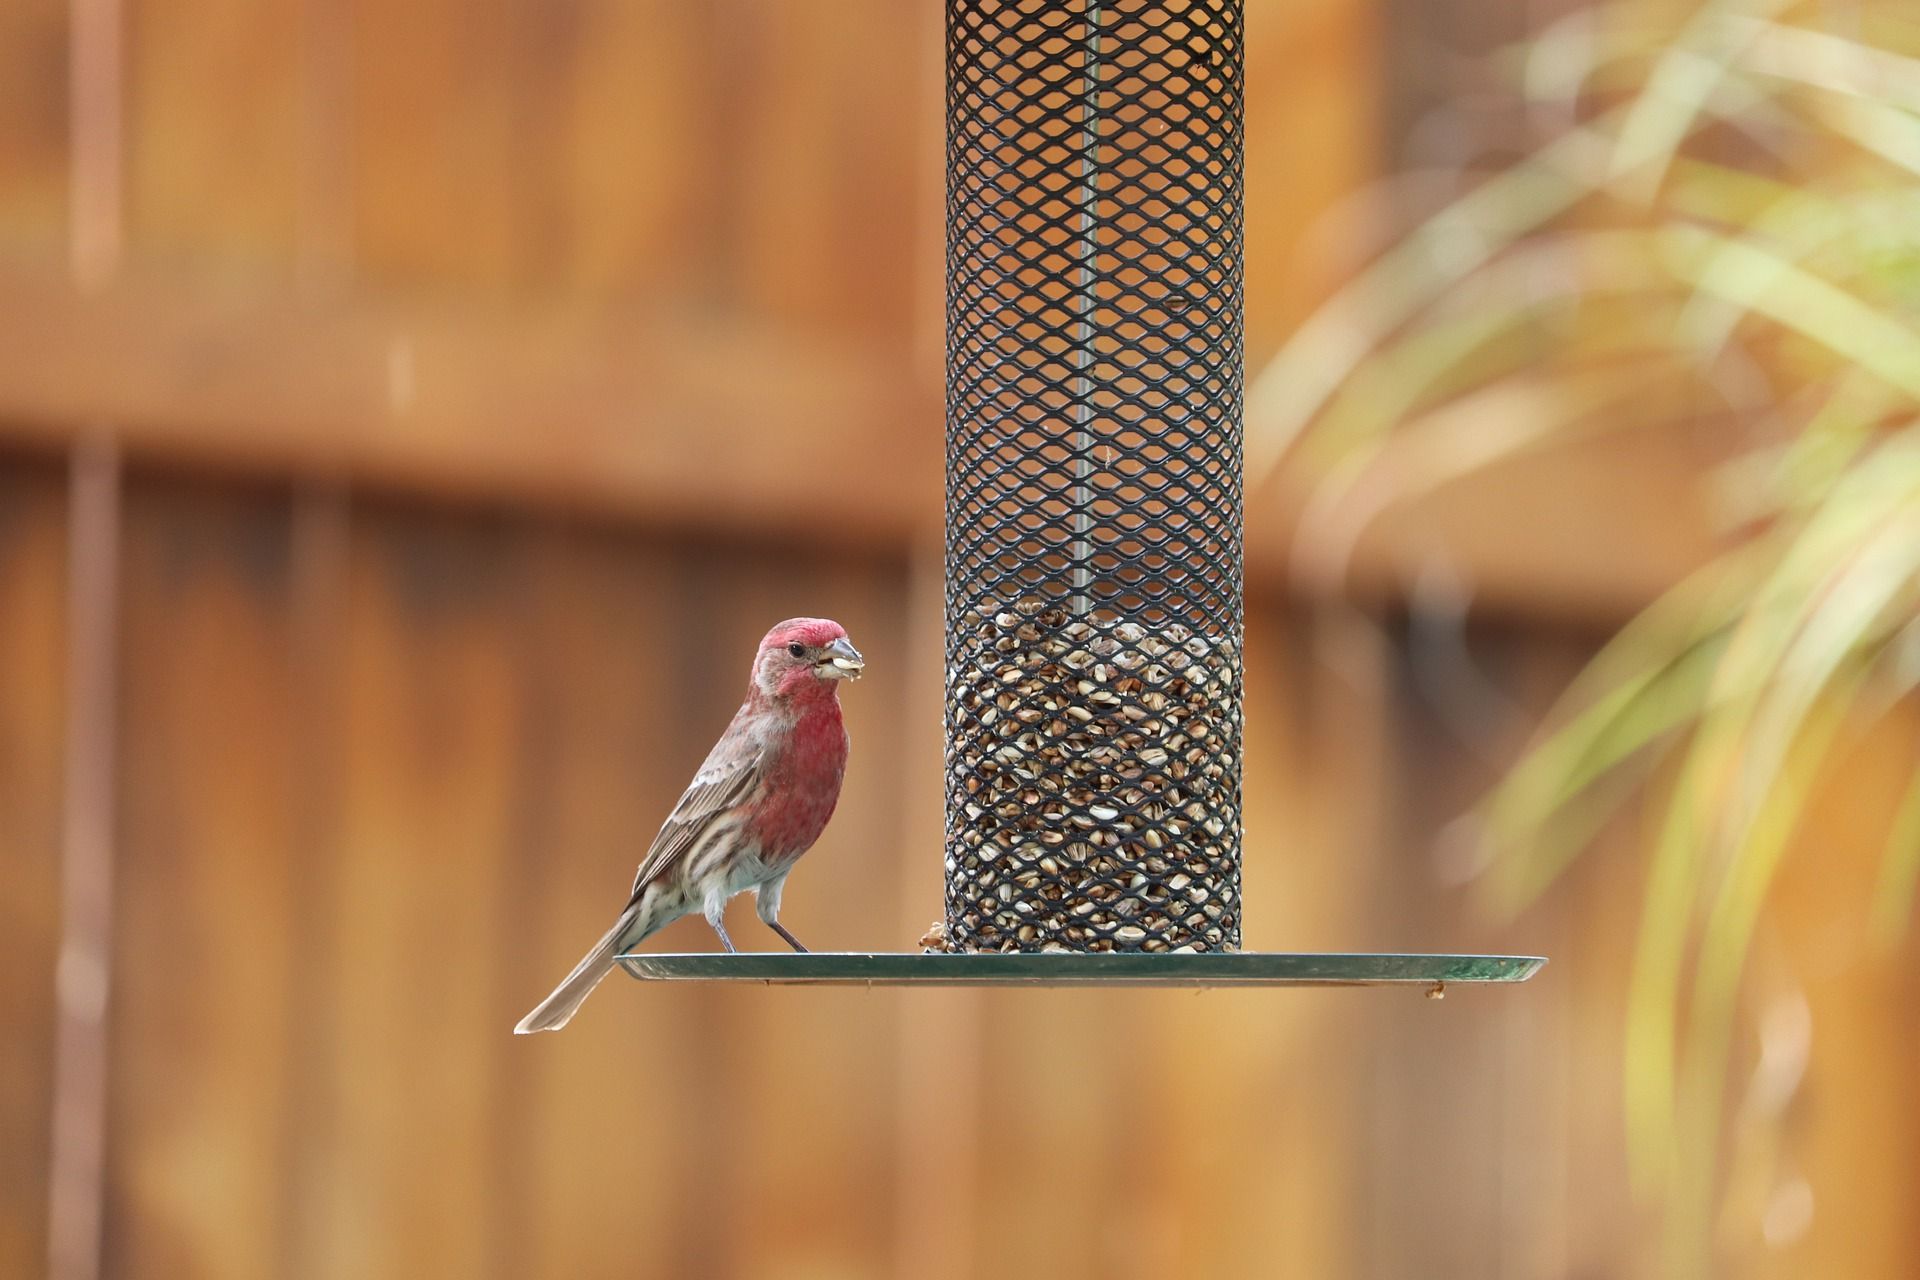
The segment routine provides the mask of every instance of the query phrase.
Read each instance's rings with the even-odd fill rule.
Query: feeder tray
[[[1413,986],[1431,989],[1458,984],[1516,983],[1527,980],[1546,963],[1545,958],[1522,956],[1421,954],[1205,953],[730,953],[624,954],[619,962],[635,979],[657,981],[710,981],[792,985],[861,986],[1107,986],[1217,988],[1222,987]]]

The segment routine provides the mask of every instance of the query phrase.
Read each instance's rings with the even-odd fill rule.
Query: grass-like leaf
[[[1253,485],[1291,453],[1325,477],[1304,518],[1299,545],[1338,559],[1388,507],[1507,458],[1599,432],[1683,422],[1687,405],[1713,404],[1748,423],[1752,447],[1714,475],[1729,516],[1726,550],[1617,632],[1550,714],[1547,728],[1487,800],[1479,827],[1491,847],[1484,884],[1501,910],[1522,911],[1557,880],[1631,797],[1648,794],[1655,808],[1625,1034],[1627,1132],[1633,1181],[1667,1206],[1666,1266],[1675,1275],[1703,1274],[1710,1265],[1725,1080],[1752,944],[1796,832],[1850,726],[1878,717],[1920,685],[1920,58],[1874,34],[1920,31],[1844,5],[1809,8],[1778,0],[1612,0],[1563,20],[1508,65],[1555,132],[1513,168],[1490,176],[1371,265],[1306,325],[1250,387],[1246,453]],[[1882,941],[1904,930],[1920,887],[1920,774],[1892,819],[1868,916]]]

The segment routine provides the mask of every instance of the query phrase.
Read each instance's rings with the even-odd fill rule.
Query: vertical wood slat
[[[861,990],[780,991],[747,989],[714,1003],[709,1027],[723,1082],[710,1104],[728,1113],[718,1120],[720,1157],[709,1195],[721,1274],[764,1275],[786,1270],[806,1274],[880,1277],[891,1241],[888,1223],[873,1210],[894,1152],[889,1133],[875,1121],[892,1072],[890,1025],[897,1012],[899,992],[877,1001]],[[825,614],[843,623],[870,660],[867,677],[841,689],[853,753],[834,821],[787,883],[782,919],[808,945],[856,950],[901,947],[917,936],[894,915],[905,850],[897,848],[903,726],[899,712],[906,673],[901,576],[891,567],[824,559],[797,545],[774,555],[727,556],[691,582],[681,611],[716,610],[726,636],[721,681],[733,706],[744,696],[747,664],[763,631],[785,617]],[[740,947],[784,947],[741,901],[733,910],[730,931]]]
[[[285,856],[295,908],[282,944],[295,959],[290,968],[286,1007],[279,1012],[288,1070],[279,1127],[281,1240],[275,1274],[294,1280],[313,1275],[330,1239],[322,1210],[332,1169],[316,1157],[312,1134],[332,1131],[333,1107],[345,1101],[329,1086],[328,1056],[335,1034],[330,996],[338,964],[339,913],[350,907],[339,895],[334,855],[340,845],[341,803],[349,762],[344,753],[345,652],[351,583],[351,508],[348,494],[338,485],[315,483],[299,488],[292,500],[288,536],[290,762],[294,778],[289,799],[289,843]]]
[[[1277,1002],[1258,992],[1220,992],[1170,1004],[1140,1094],[1172,1097],[1179,1126],[1148,1126],[1138,1153],[1140,1197],[1166,1201],[1151,1239],[1158,1257],[1143,1271],[1320,1276],[1357,1275],[1356,1128],[1367,1113],[1361,1072],[1329,1068],[1330,1063],[1352,1063],[1372,1009],[1347,993],[1299,992]],[[1384,775],[1388,711],[1364,623],[1317,632],[1271,600],[1251,602],[1246,655],[1245,945],[1252,949],[1354,949],[1366,935],[1365,889],[1377,872],[1378,842],[1369,837],[1370,798]],[[1327,643],[1346,650],[1346,668],[1321,661]],[[1400,1017],[1427,1012],[1395,1000]]]
[[[1831,763],[1780,871],[1765,932],[1756,942],[1753,980],[1729,1078],[1732,1205],[1742,1247],[1726,1266],[1771,1280],[1819,1274],[1886,1280],[1912,1276],[1920,1253],[1920,1227],[1911,1211],[1920,1182],[1920,1100],[1911,1084],[1920,1053],[1920,1026],[1911,1014],[1920,992],[1920,942],[1911,913],[1905,939],[1885,946],[1870,927],[1881,869],[1872,854],[1882,848],[1902,795],[1914,779],[1920,708],[1910,700],[1861,732]],[[1808,1036],[1803,1074],[1791,1072],[1794,1038],[1802,1029]]]
[[[919,66],[909,52],[916,38],[927,39],[923,7],[886,0],[842,0],[834,20],[822,21],[820,11],[775,0],[741,0],[730,7],[716,4],[717,31],[707,61],[730,72],[716,81],[708,112],[739,117],[724,203],[730,242],[721,246],[740,304],[802,329],[857,330],[886,345],[904,339],[918,296],[912,269],[920,229],[915,220],[915,160],[942,153],[941,118],[913,110]]]
[[[977,1247],[987,1137],[981,1085],[985,1000],[979,990],[917,992],[900,1002],[893,1028],[897,1066],[891,1122],[895,1145],[890,1214],[893,1220],[891,1273],[929,1280],[962,1280],[977,1273],[981,1264]],[[895,919],[908,929],[893,946],[908,950],[911,927],[925,914],[930,925],[939,918],[945,878],[939,852],[944,840],[942,741],[944,588],[942,547],[931,540],[913,549],[903,599],[907,624],[898,660],[907,688],[899,707],[904,812],[895,855],[901,862]],[[942,177],[936,167],[931,183],[937,191]]]
[[[1353,216],[1353,207],[1383,170],[1377,78],[1355,71],[1375,64],[1387,19],[1379,5],[1317,0],[1308,3],[1249,0],[1247,7],[1245,174],[1248,227],[1245,267],[1250,383],[1277,345],[1374,250],[1368,219]],[[1250,474],[1251,494],[1269,477]]]
[[[512,1023],[547,992],[613,920],[653,824],[685,784],[672,771],[691,748],[663,732],[673,716],[678,629],[657,627],[670,586],[671,558],[655,548],[616,540],[544,532],[522,553],[523,615],[516,644],[530,700],[524,721],[529,754],[538,758],[520,820],[522,836],[513,870],[522,937],[510,943],[515,962],[498,1020],[484,1035],[506,1061],[509,1141],[521,1162],[518,1202],[508,1207],[518,1240],[509,1247],[522,1275],[609,1274],[630,1256],[672,1259],[688,1226],[676,1212],[681,1153],[694,1133],[679,1124],[695,1081],[684,1042],[662,1034],[660,1023],[696,1010],[698,992],[668,991],[636,1010],[616,974],[563,1035],[515,1039]],[[604,1230],[611,1220],[627,1224],[618,1234]]]
[[[129,257],[173,272],[186,267],[213,277],[291,282],[296,248],[296,218],[301,195],[303,70],[303,0],[123,0],[126,6],[126,246]]]
[[[344,479],[321,474],[298,485],[291,505],[289,535],[290,681],[296,744],[289,873],[297,906],[285,943],[294,957],[282,1021],[288,1070],[280,1124],[279,1222],[275,1273],[292,1280],[320,1274],[331,1238],[326,1211],[334,1168],[314,1152],[313,1134],[332,1130],[337,1106],[346,1103],[326,1075],[338,1006],[331,1000],[344,909],[333,855],[341,842],[342,804],[349,764],[345,754],[346,647],[352,579],[352,506]],[[298,289],[312,296],[343,288],[354,263],[351,108],[353,75],[350,7],[336,0],[299,0],[297,134],[292,260]]]
[[[123,630],[122,832],[118,848],[109,1185],[113,1209],[106,1240],[107,1273],[119,1278],[180,1276],[243,1277],[277,1274],[284,1226],[282,1129],[292,1066],[286,1012],[297,993],[299,897],[296,768],[302,731],[295,694],[287,503],[283,491],[251,493],[148,481],[133,486],[128,496]]]
[[[329,1038],[320,1051],[318,1114],[327,1127],[304,1126],[295,1141],[311,1191],[303,1275],[488,1274],[501,1222],[490,1145],[501,1057],[486,1050],[495,1028],[512,1025],[485,960],[500,909],[513,830],[518,706],[498,522],[408,518],[356,509],[349,556],[338,745],[344,768],[327,861],[331,899],[322,909],[332,970],[317,997]]]
[[[1392,895],[1380,919],[1408,948],[1510,949],[1549,954],[1557,961],[1515,1001],[1478,990],[1454,992],[1435,1010],[1379,1008],[1369,1019],[1373,1129],[1361,1170],[1374,1210],[1367,1248],[1372,1274],[1393,1275],[1412,1269],[1501,1277],[1561,1273],[1569,1262],[1566,1191],[1576,1171],[1548,1127],[1568,1112],[1567,1074],[1588,1065],[1588,1082],[1619,1063],[1573,1063],[1561,1020],[1570,980],[1607,981],[1581,963],[1592,951],[1573,942],[1563,892],[1554,893],[1519,920],[1498,925],[1483,912],[1449,824],[1476,805],[1499,775],[1498,756],[1519,751],[1526,732],[1585,656],[1585,647],[1541,637],[1496,636],[1479,646],[1488,667],[1521,686],[1509,696],[1520,715],[1498,701],[1467,702],[1477,687],[1463,668],[1432,676],[1437,640],[1420,631],[1394,638],[1387,660],[1393,681],[1391,770],[1378,789],[1397,798],[1385,842],[1395,855],[1381,867]],[[1597,1165],[1618,1147],[1618,1124],[1598,1130],[1580,1157]],[[1456,701],[1439,704],[1431,697],[1437,679],[1446,680]],[[1611,919],[1607,927],[1630,937],[1631,927]]]
[[[1648,820],[1633,806],[1598,835],[1594,845],[1508,932],[1524,929],[1524,942],[1553,957],[1550,976],[1524,1010],[1502,1010],[1502,1051],[1514,1089],[1503,1118],[1502,1203],[1507,1219],[1528,1224],[1505,1243],[1507,1274],[1632,1275],[1647,1270],[1657,1238],[1646,1204],[1636,1205],[1629,1192],[1625,1151],[1622,1029],[1626,1025],[1631,941],[1638,937],[1643,901],[1643,838]],[[1515,636],[1492,666],[1512,672],[1515,702],[1529,716],[1543,714],[1593,648],[1590,641]]]
[[[58,260],[65,237],[70,208],[69,65],[66,53],[69,31],[68,0],[12,0],[0,9],[0,120],[7,124],[0,132],[0,255]]]
[[[1419,1272],[1499,1277],[1509,1236],[1529,1231],[1529,1214],[1502,1203],[1500,1123],[1526,1084],[1507,1075],[1502,1043],[1504,1008],[1470,990],[1455,994],[1434,1017],[1424,1008],[1370,1010],[1371,1114],[1368,1180],[1375,1190],[1369,1249],[1375,1274],[1386,1276]],[[1426,701],[1412,650],[1421,640],[1395,637],[1386,646],[1390,716],[1396,727],[1382,789],[1398,797],[1383,834],[1397,856],[1383,871],[1396,888],[1382,914],[1407,949],[1475,949],[1466,941],[1473,924],[1471,906],[1459,885],[1445,885],[1437,874],[1435,834],[1473,800],[1486,780],[1486,764],[1458,735],[1459,726]],[[1457,1191],[1443,1199],[1430,1191],[1442,1181]],[[1444,1093],[1430,1085],[1444,1079]]]
[[[527,185],[519,179],[516,115],[528,108],[517,45],[515,0],[420,0],[402,5],[379,0],[352,0],[349,11],[351,60],[355,69],[351,145],[356,271],[400,287],[454,288],[500,298],[525,283],[530,242],[524,228]]]
[[[69,71],[70,189],[68,231],[68,265],[73,278],[85,288],[103,284],[119,269],[124,243],[124,13],[122,0],[70,0]]]
[[[617,298],[696,293],[711,260],[711,228],[694,207],[712,179],[704,175],[698,116],[704,69],[695,44],[698,12],[682,6],[627,0],[570,0],[525,8],[521,22],[538,33],[521,65],[538,103],[542,134],[521,134],[534,268],[568,292]]]
[[[297,283],[308,292],[338,290],[346,283],[353,261],[353,219],[350,151],[352,84],[350,16],[347,7],[336,0],[301,0],[298,48],[299,84],[293,257]]]
[[[1369,1191],[1362,1182],[1363,1135],[1371,1113],[1363,1052],[1374,1016],[1419,1016],[1396,1000],[1391,1011],[1335,993],[1299,993],[1300,999],[1271,1003],[1256,993],[1224,992],[1188,1006],[1168,1041],[1193,1040],[1206,1048],[1181,1067],[1162,1071],[1157,1082],[1184,1080],[1195,1093],[1193,1128],[1232,1135],[1230,1146],[1175,1134],[1164,1145],[1182,1191],[1178,1219],[1195,1225],[1184,1236],[1199,1265],[1231,1273],[1270,1267],[1278,1274],[1365,1275]],[[1375,800],[1387,775],[1391,725],[1382,657],[1372,622],[1338,610],[1302,619],[1270,599],[1250,609],[1247,647],[1246,946],[1259,949],[1340,950],[1367,946],[1371,894],[1382,873],[1381,815]]]
[[[55,972],[59,948],[62,773],[66,725],[68,500],[55,467],[0,460],[0,885],[0,1054],[0,1276],[41,1276],[48,1271],[47,1237],[55,1024]]]

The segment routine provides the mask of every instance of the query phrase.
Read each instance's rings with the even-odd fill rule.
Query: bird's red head
[[[783,700],[815,696],[834,697],[839,680],[858,678],[864,669],[864,658],[851,643],[844,628],[835,621],[819,618],[795,618],[779,623],[766,634],[759,647],[753,669],[753,685],[764,696]]]

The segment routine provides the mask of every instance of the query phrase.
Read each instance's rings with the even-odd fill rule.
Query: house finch
[[[838,682],[859,677],[865,663],[838,622],[800,617],[780,623],[765,635],[755,656],[746,699],[665,822],[638,869],[629,900],[614,925],[556,989],[514,1028],[518,1034],[561,1029],[623,954],[668,923],[699,910],[730,953],[735,950],[722,924],[725,905],[736,893],[754,890],[759,917],[799,952],[806,949],[777,921],[783,886],[796,861],[818,838],[835,808],[849,749],[838,698]]]

